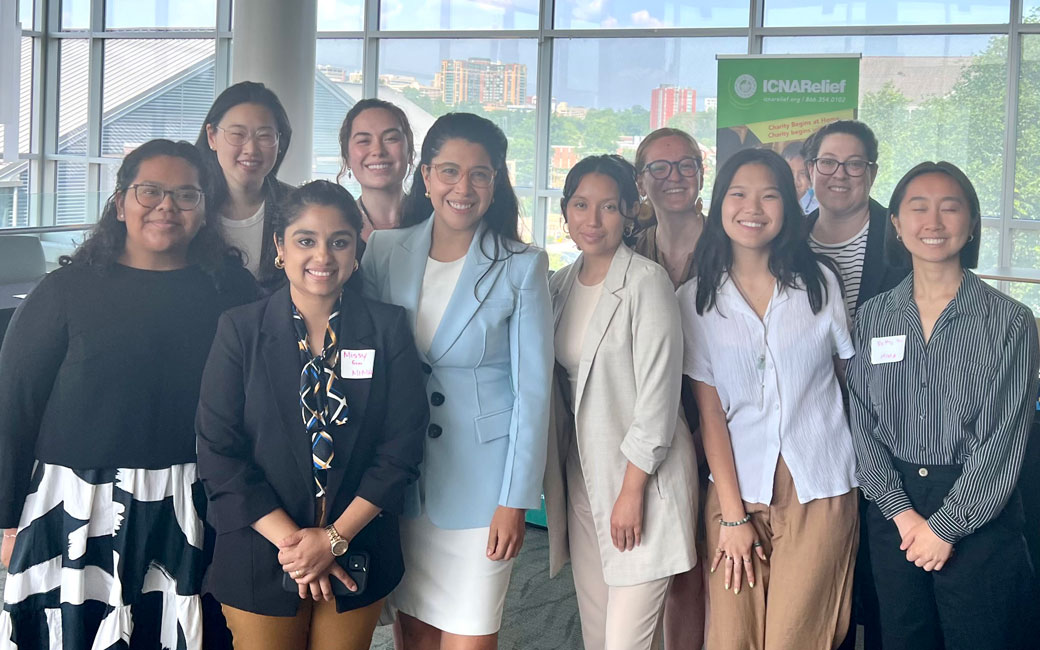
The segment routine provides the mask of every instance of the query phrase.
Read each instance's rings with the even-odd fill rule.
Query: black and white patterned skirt
[[[202,650],[202,620],[200,591],[204,567],[202,519],[206,499],[193,462],[162,469],[125,469],[77,470],[38,462],[20,520],[0,616],[0,650],[103,650],[132,647],[153,650]]]

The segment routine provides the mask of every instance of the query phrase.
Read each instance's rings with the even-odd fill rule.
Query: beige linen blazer
[[[567,395],[570,390],[565,371],[557,364],[552,390],[548,455],[544,489],[550,542],[550,575],[555,575],[569,559],[567,525],[567,484],[566,459],[571,444],[577,444],[585,483],[590,499],[605,581],[609,586],[629,586],[685,572],[696,564],[695,525],[697,514],[697,470],[692,437],[679,411],[683,341],[678,304],[668,275],[659,265],[635,254],[623,243],[615,253],[583,342],[573,417]],[[610,518],[629,461],[651,475],[645,491],[642,544],[631,551],[618,552],[610,540]],[[582,264],[582,258],[556,273],[549,283],[556,328]]]

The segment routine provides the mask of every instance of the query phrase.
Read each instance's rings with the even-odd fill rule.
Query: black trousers
[[[895,523],[885,519],[875,504],[869,507],[869,546],[880,610],[884,650],[1013,650],[1026,648],[1025,631],[1033,625],[1026,619],[1032,580],[1032,569],[1024,540],[1021,502],[1016,492],[1001,515],[956,544],[954,554],[940,572],[926,572],[906,560],[905,552],[899,549],[901,540]],[[912,465],[896,460],[895,464],[902,477],[904,488],[916,511],[927,519],[938,509],[961,472],[960,466],[930,466]]]

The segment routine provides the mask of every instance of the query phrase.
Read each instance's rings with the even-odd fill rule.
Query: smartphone
[[[357,591],[350,591],[336,576],[330,576],[330,582],[334,596],[356,596],[364,593],[367,583],[367,578],[369,567],[369,555],[363,551],[351,551],[336,560],[357,585]],[[298,593],[298,586],[295,580],[287,573],[283,573],[282,584],[284,590],[294,593]]]

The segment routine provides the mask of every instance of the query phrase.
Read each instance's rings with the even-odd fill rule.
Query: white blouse
[[[797,289],[776,287],[763,319],[759,318],[727,275],[723,275],[715,306],[699,316],[695,309],[696,279],[683,285],[678,292],[685,339],[684,374],[716,388],[726,416],[741,496],[745,502],[771,504],[774,472],[781,453],[789,468],[801,503],[841,495],[857,486],[851,434],[844,414],[841,392],[833,364],[834,354],[845,360],[855,355],[849,332],[849,319],[836,276],[821,265],[826,282],[827,300],[819,314],[813,314],[803,284]]]
[[[256,213],[247,219],[237,220],[221,216],[221,222],[225,239],[228,244],[241,250],[245,257],[245,266],[254,276],[258,276],[261,256],[263,247],[263,235],[265,211],[265,203],[262,203]]]
[[[451,262],[440,262],[432,258],[427,258],[417,311],[415,330],[416,347],[424,355],[428,353],[437,329],[443,317],[462,271],[466,256]]]
[[[603,281],[593,285],[585,285],[575,278],[572,290],[563,311],[554,338],[554,343],[556,359],[567,372],[570,386],[569,400],[572,411],[575,407],[577,384],[583,344],[588,327],[602,293]]]

